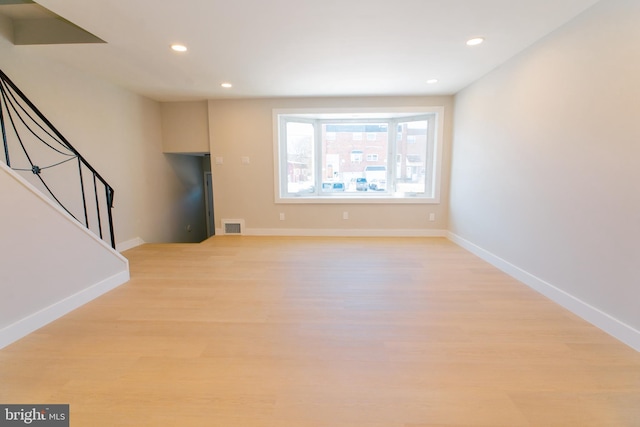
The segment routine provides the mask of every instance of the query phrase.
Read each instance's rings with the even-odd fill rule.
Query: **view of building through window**
[[[382,190],[386,189],[386,168],[388,153],[388,124],[384,123],[358,124],[359,123],[347,124],[325,123],[321,124],[322,136],[321,144],[323,181],[336,181],[344,183],[344,191],[351,192]],[[370,174],[366,187],[358,182],[358,178],[367,179],[367,168],[371,166],[378,166],[378,172],[374,182]],[[329,140],[325,137],[328,133],[335,134],[335,139]],[[363,134],[368,136],[362,139]]]

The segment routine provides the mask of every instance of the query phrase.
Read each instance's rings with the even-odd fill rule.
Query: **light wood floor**
[[[0,403],[70,403],[72,427],[156,426],[291,427],[563,426],[640,426],[640,354],[631,349],[446,240],[423,238],[272,238],[219,236],[201,244],[144,245],[124,253],[131,261],[132,281],[0,351]]]

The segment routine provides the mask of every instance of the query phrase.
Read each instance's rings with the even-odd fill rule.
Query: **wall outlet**
[[[241,157],[241,163],[244,165],[249,165],[250,163],[250,158],[248,156],[245,156]]]
[[[435,221],[435,213],[430,213],[429,216],[429,221]]]
[[[214,157],[215,164],[218,165],[222,165],[223,163],[223,157],[219,157],[218,156]]]
[[[348,220],[349,218],[349,212],[345,211],[343,213],[343,218],[344,220]]]
[[[279,219],[282,221],[286,220],[285,219],[285,213],[280,213],[279,215]]]

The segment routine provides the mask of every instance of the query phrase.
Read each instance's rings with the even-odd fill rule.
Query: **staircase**
[[[112,215],[114,190],[9,79],[4,73],[0,70],[0,129],[2,133],[3,149],[0,156],[6,163],[0,162],[0,338],[0,349],[122,284],[130,280],[128,260],[116,251]]]

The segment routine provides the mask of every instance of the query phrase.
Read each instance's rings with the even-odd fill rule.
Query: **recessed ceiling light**
[[[232,84],[227,82],[224,83],[223,84],[222,82],[221,87],[226,88],[231,88],[232,86]]]
[[[171,44],[171,49],[177,52],[185,52],[187,51],[187,47],[181,44],[173,44],[172,46]]]
[[[430,79],[429,81],[428,79],[426,83],[429,84],[434,84],[438,82],[438,79]]]
[[[478,37],[477,38],[473,38],[468,40],[466,43],[469,46],[475,46],[480,44],[484,42],[484,38]]]

